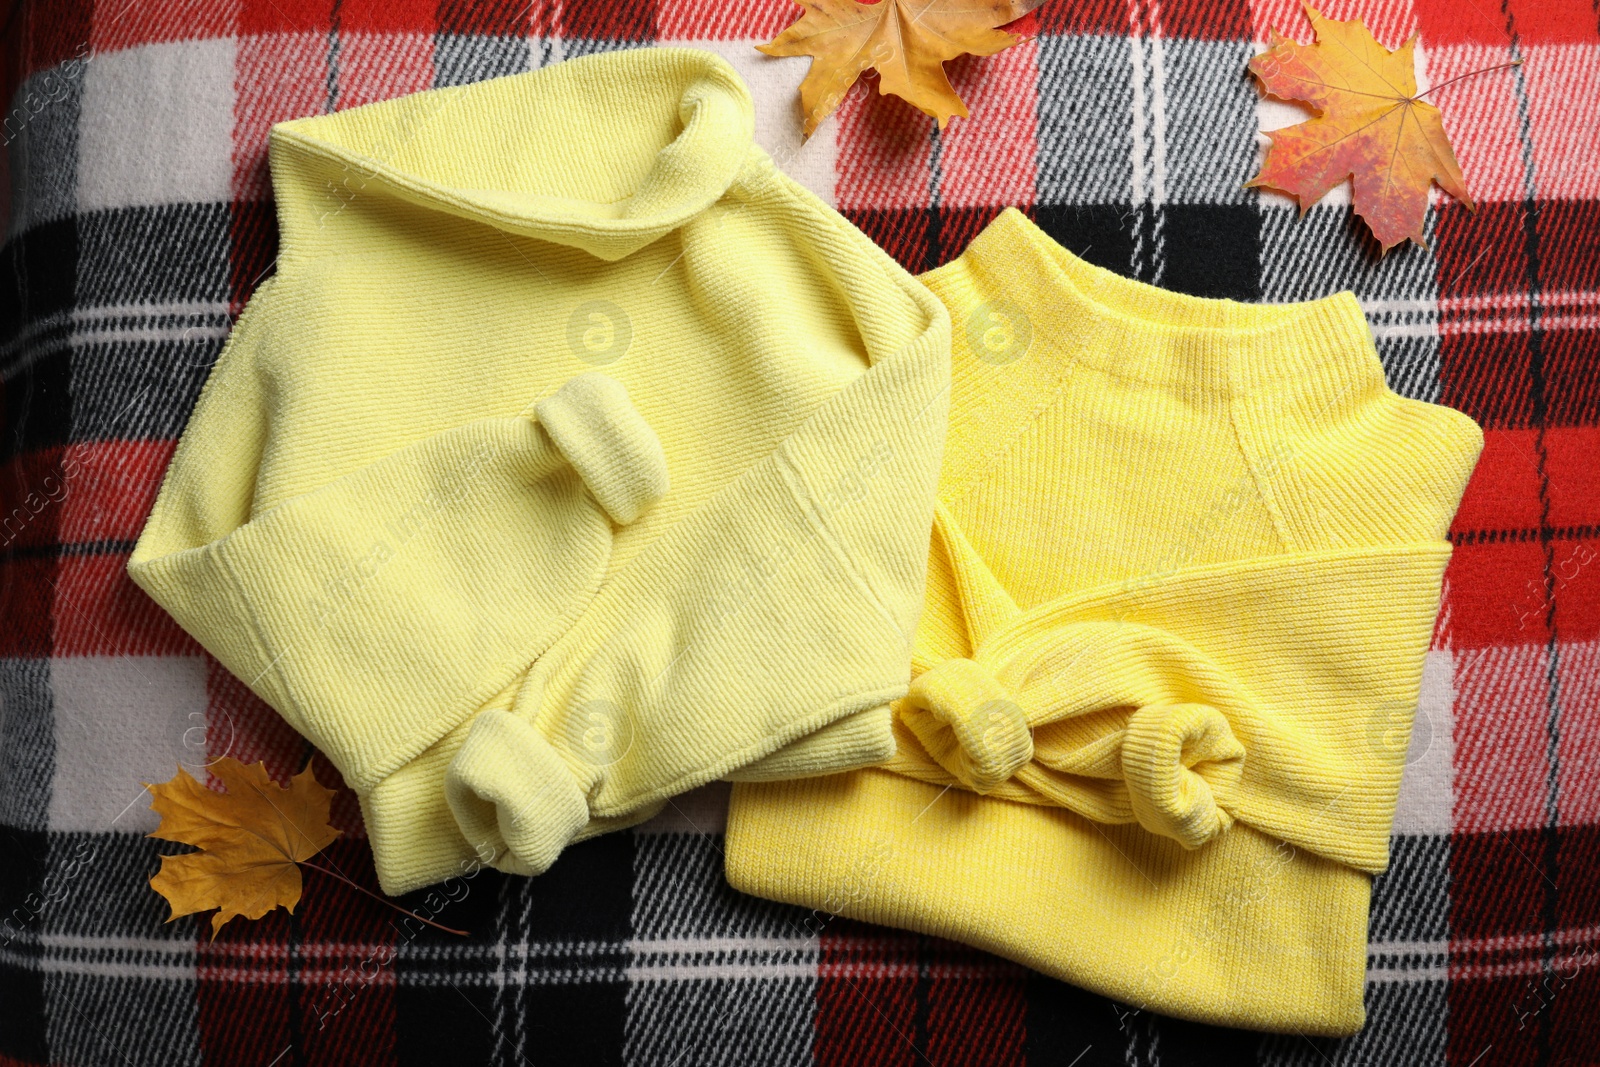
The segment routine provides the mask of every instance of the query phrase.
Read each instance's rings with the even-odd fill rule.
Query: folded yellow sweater
[[[841,217],[778,171],[752,140],[752,101],[731,66],[707,51],[644,49],[574,60],[540,71],[277,125],[270,157],[282,239],[277,274],[254,295],[204,389],[128,567],[135,582],[332,760],[361,799],[383,889],[396,894],[445,878],[478,855],[511,872],[541,872],[573,840],[646,819],[673,794],[718,777],[820,774],[880,761],[893,752],[889,702],[905,694],[947,413],[949,322],[944,306]]]
[[[1254,306],[1168,294],[1080,262],[1014,210],[1003,213],[958,260],[924,277],[954,316],[951,425],[940,485],[925,613],[917,630],[911,692],[897,707],[898,754],[886,766],[817,780],[735,785],[726,838],[726,874],[735,888],[820,910],[962,940],[1141,1008],[1224,1025],[1346,1035],[1361,1026],[1370,875],[1383,869],[1406,747],[1392,725],[1411,722],[1449,550],[1444,536],[1483,441],[1469,417],[1390,392],[1359,306],[1348,292],[1304,305]]]

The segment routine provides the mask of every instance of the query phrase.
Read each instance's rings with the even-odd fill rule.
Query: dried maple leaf
[[[1421,100],[1416,87],[1413,55],[1416,35],[1392,52],[1380,45],[1361,21],[1329,20],[1307,4],[1306,11],[1316,35],[1315,43],[1306,46],[1273,32],[1269,50],[1253,58],[1248,65],[1271,97],[1308,104],[1318,115],[1307,122],[1266,133],[1271,142],[1260,173],[1246,185],[1276,189],[1297,198],[1302,212],[1347,178],[1353,178],[1353,210],[1365,220],[1385,252],[1408,237],[1421,245],[1429,190],[1434,181],[1470,209],[1475,210],[1437,108]]]
[[[942,130],[951,116],[967,117],[968,111],[948,81],[942,63],[963,54],[992,55],[1026,39],[998,28],[1038,7],[1044,0],[882,0],[868,5],[851,0],[796,0],[804,14],[759,51],[775,56],[811,56],[813,61],[800,89],[807,138],[835,108],[862,73],[874,66],[880,74],[879,93],[897,95],[936,119]]]
[[[148,836],[193,845],[204,851],[162,857],[162,867],[149,884],[170,902],[172,913],[168,919],[216,908],[212,921],[212,938],[233,917],[259,918],[280,904],[292,912],[302,893],[302,876],[298,864],[316,855],[342,832],[327,825],[334,791],[319,785],[309,766],[282,788],[270,778],[262,762],[250,767],[225,756],[209,768],[227,787],[227,793],[215,793],[180,767],[177,778],[159,785],[144,783],[152,795],[152,808],[163,817],[158,829]]]

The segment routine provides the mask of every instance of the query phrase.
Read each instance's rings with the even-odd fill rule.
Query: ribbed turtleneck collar
[[[1352,353],[1372,349],[1370,333],[1357,300],[1347,291],[1300,303],[1249,303],[1187,295],[1129,279],[1080,259],[1050,237],[1020,211],[1011,207],[1000,214],[971,244],[960,259],[984,288],[1004,292],[1031,317],[1032,336],[1058,358],[1072,358],[1126,378],[1238,393],[1322,367],[1349,364]]]
[[[1021,212],[1009,207],[994,219],[959,258],[925,275],[949,306],[953,322],[951,420],[945,458],[945,483],[953,486],[989,464],[994,452],[1059,396],[1070,376],[1087,371],[1186,397],[1186,403],[1227,402],[1251,394],[1271,396],[1276,404],[1310,414],[1385,388],[1384,374],[1360,305],[1349,291],[1292,304],[1251,304],[1166,291],[1085,262],[1053,240]]]
[[[375,190],[514,233],[576,247],[605,260],[619,260],[679,227],[723,196],[752,151],[753,109],[748,92],[730,65],[713,53],[693,49],[647,48],[578,58],[537,71],[464,86],[443,88],[340,112],[282,123],[272,131],[273,158],[298,154],[336,163],[345,177],[329,193],[336,208],[341,198]]]

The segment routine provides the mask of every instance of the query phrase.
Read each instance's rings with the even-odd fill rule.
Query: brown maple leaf
[[[1353,179],[1353,208],[1364,219],[1385,252],[1408,237],[1421,245],[1430,185],[1435,181],[1470,210],[1476,210],[1443,125],[1441,112],[1417,92],[1414,70],[1415,34],[1393,52],[1383,47],[1360,20],[1332,21],[1307,4],[1306,12],[1316,35],[1315,43],[1306,46],[1273,32],[1269,50],[1253,58],[1248,65],[1270,97],[1307,104],[1318,114],[1307,122],[1266,133],[1272,141],[1260,171],[1246,186],[1273,188],[1296,198],[1302,212],[1346,179]]]
[[[837,106],[862,73],[875,67],[880,75],[879,92],[900,97],[936,119],[941,130],[952,116],[966,117],[969,113],[943,72],[943,63],[962,54],[991,55],[1027,39],[997,28],[1013,21],[1039,6],[1044,0],[882,0],[867,5],[852,0],[794,0],[804,11],[800,18],[759,50],[772,56],[811,56],[813,61],[800,89],[807,138]]]
[[[248,766],[224,756],[208,768],[227,786],[227,793],[214,792],[181,768],[176,778],[160,785],[144,783],[153,797],[151,807],[163,817],[157,830],[147,836],[193,845],[203,851],[162,857],[162,867],[149,884],[171,904],[170,919],[214,908],[212,938],[233,917],[259,918],[280,905],[292,912],[302,893],[301,863],[313,857],[342,833],[327,824],[334,791],[319,785],[309,766],[283,787],[270,778],[263,763]]]

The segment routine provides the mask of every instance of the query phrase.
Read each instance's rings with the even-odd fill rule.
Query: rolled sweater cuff
[[[481,712],[473,722],[465,740],[445,774],[443,788],[446,800],[464,837],[479,851],[487,844],[498,849],[501,844],[510,852],[502,869],[528,876],[545,872],[589,822],[588,799],[559,753],[535,728],[518,716],[493,709]]]
[[[578,375],[535,406],[538,419],[558,449],[581,476],[591,492],[613,521],[622,525],[632,523],[669,490],[669,480],[665,455],[656,434],[631,402],[622,384],[596,371]]]

